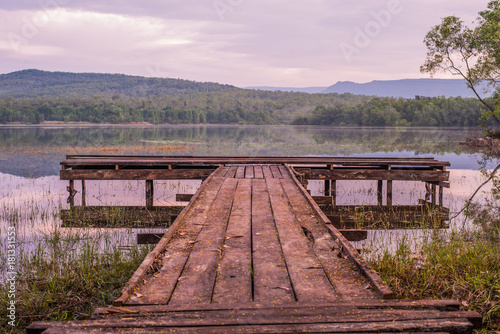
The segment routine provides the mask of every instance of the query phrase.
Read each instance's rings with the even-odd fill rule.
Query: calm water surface
[[[118,126],[110,127],[0,127],[0,240],[4,245],[8,226],[15,226],[19,245],[29,251],[41,238],[47,237],[56,230],[64,234],[107,236],[124,247],[135,242],[135,234],[145,229],[92,229],[62,228],[58,210],[68,208],[66,187],[68,182],[59,180],[60,161],[64,160],[66,154],[109,154],[223,156],[355,156],[388,157],[432,157],[451,162],[451,189],[445,189],[444,203],[453,212],[459,211],[464,202],[482,180],[482,175],[479,171],[481,156],[468,151],[458,143],[479,130],[466,128],[450,129],[422,128],[346,128],[307,126],[302,127],[282,126]],[[128,181],[87,182],[87,205],[144,205],[144,182]],[[373,204],[377,201],[370,181],[338,182],[339,204]],[[154,204],[159,205],[175,200],[175,193],[194,193],[201,181],[157,181]],[[394,204],[415,204],[418,199],[423,197],[424,190],[422,184],[410,182],[394,182]],[[369,241],[396,238],[409,231],[371,231]],[[321,184],[312,181],[309,186],[313,194],[321,194]],[[461,225],[460,217],[450,225]],[[0,256],[6,248],[0,244]]]

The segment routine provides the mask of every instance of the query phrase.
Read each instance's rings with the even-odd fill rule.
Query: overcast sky
[[[364,81],[428,77],[418,71],[425,58],[426,50],[422,40],[429,29],[440,22],[441,18],[450,15],[460,16],[469,25],[485,7],[489,0],[242,0],[0,0],[0,74],[30,68],[53,71],[119,73],[144,76],[167,77],[232,84],[240,87],[260,85],[290,87],[329,86],[338,81]]]

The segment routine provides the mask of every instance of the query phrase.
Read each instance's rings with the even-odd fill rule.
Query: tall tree
[[[462,20],[454,15],[443,18],[441,24],[434,26],[426,35],[424,42],[428,50],[425,63],[420,68],[421,72],[433,75],[438,72],[446,72],[463,77],[466,81],[469,88],[471,88],[479,100],[487,107],[487,111],[483,114],[483,118],[486,122],[492,117],[500,127],[500,89],[497,85],[500,75],[500,4],[498,0],[493,0],[488,3],[486,10],[480,12],[476,26],[472,28],[465,26]],[[488,82],[494,90],[493,103],[489,103],[482,98],[478,92],[478,85],[483,82]],[[500,129],[492,130],[485,124],[486,135],[500,136]]]

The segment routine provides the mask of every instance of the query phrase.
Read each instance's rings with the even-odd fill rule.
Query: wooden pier
[[[386,180],[399,180],[406,177],[442,187],[448,178],[444,163],[429,159],[411,167],[415,160],[376,161],[367,167],[365,159],[334,160],[344,172],[333,173],[334,158],[307,159],[299,158],[148,158],[147,164],[137,158],[106,157],[106,164],[98,164],[99,157],[79,157],[77,165],[70,159],[63,162],[62,179],[115,179],[119,176],[147,179],[171,177],[182,178],[203,177],[203,183],[123,289],[113,306],[97,309],[91,320],[63,322],[35,322],[28,329],[28,333],[281,333],[313,332],[318,333],[386,333],[402,332],[470,333],[481,324],[481,316],[474,312],[459,311],[459,303],[452,301],[420,301],[394,300],[392,291],[369,266],[360,254],[331,222],[303,185],[307,180],[304,176],[308,173],[313,177],[382,177]],[[401,166],[383,169],[379,166]],[[298,167],[306,162],[312,166]]]

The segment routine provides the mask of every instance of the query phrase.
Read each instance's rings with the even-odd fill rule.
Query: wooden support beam
[[[367,230],[351,229],[338,229],[342,234],[349,241],[361,241],[367,239]],[[137,233],[137,244],[157,244],[161,239],[164,235],[164,233]]]
[[[193,196],[193,194],[176,194],[176,201],[182,201],[189,202]]]
[[[333,205],[333,197],[331,196],[312,196],[312,197],[317,204],[320,205]]]
[[[152,208],[153,206],[154,195],[154,191],[153,180],[146,180],[146,191],[145,189],[146,197],[146,207],[148,208]]]
[[[109,169],[96,170],[96,169],[78,169],[74,170],[60,170],[60,180],[170,180],[193,179],[202,179],[208,177],[215,169],[140,169],[136,170],[124,169],[115,170]]]
[[[304,173],[306,179],[315,180],[323,180],[327,179],[336,180],[395,180],[418,181],[430,182],[431,181],[448,181],[449,177],[449,172],[437,170],[420,170],[414,169],[410,170],[390,169],[392,170],[355,168],[341,169],[337,168],[332,170],[313,168],[305,168],[295,167],[294,169],[300,173]]]
[[[164,235],[164,233],[138,233],[137,236],[137,244],[157,244],[161,239]]]

